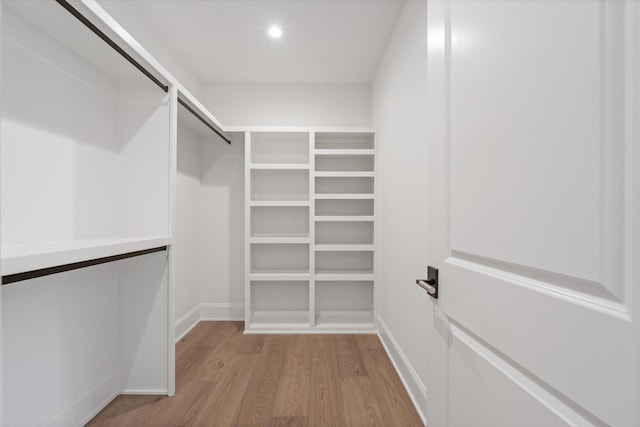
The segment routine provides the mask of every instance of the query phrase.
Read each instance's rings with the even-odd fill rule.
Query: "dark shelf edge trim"
[[[231,144],[231,140],[224,134],[222,132],[212,125],[200,115],[193,109],[184,101],[178,97],[178,102],[186,109],[203,123],[225,141],[229,144]]]
[[[64,272],[88,267],[121,260],[129,258],[136,257],[167,250],[167,245],[158,247],[131,252],[104,257],[57,266],[34,270],[13,274],[2,276],[2,285],[9,284]]]
[[[168,92],[168,85],[164,84],[130,55],[108,36],[70,4],[65,0],[54,0],[80,21],[95,34],[99,37],[123,57],[157,85],[165,92]]]

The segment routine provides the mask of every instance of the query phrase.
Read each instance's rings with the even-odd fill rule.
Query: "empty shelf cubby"
[[[315,260],[316,274],[372,274],[373,270],[374,260],[373,251],[319,251],[315,253]]]
[[[309,244],[287,244],[261,243],[259,244],[251,244],[251,274],[302,274],[309,273]]]
[[[315,137],[315,149],[374,149],[374,133],[330,133],[318,132]]]
[[[374,171],[374,158],[373,154],[367,155],[323,155],[317,154],[315,158],[315,170],[321,172],[338,172],[342,171],[357,172],[370,172]]]
[[[367,221],[357,222],[353,221],[333,221],[329,222],[316,222],[315,227],[315,244],[373,244],[373,221]]]
[[[333,326],[353,327],[353,325],[373,325],[373,281],[317,281],[315,285],[315,323],[316,327]]]
[[[292,201],[309,200],[309,170],[251,170],[251,201]]]
[[[370,177],[320,177],[315,179],[315,190],[316,194],[373,194],[374,190],[374,178]]]
[[[304,132],[258,132],[251,134],[251,161],[256,164],[281,163],[289,164],[294,163],[309,164],[309,134]]]
[[[309,327],[309,282],[305,281],[253,281],[250,283],[251,289],[251,327]]]
[[[340,200],[322,199],[315,202],[315,212],[317,216],[370,216],[374,215],[374,200]]]
[[[255,206],[251,208],[251,227],[250,229],[251,237],[309,237],[309,207],[259,207]]]

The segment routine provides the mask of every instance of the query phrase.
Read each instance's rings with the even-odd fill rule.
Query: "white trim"
[[[201,321],[201,316],[200,303],[191,310],[175,322],[175,342],[178,342],[180,340],[188,333]]]
[[[119,369],[115,369],[98,384],[77,400],[69,405],[60,412],[41,425],[47,426],[71,426],[76,425],[81,426],[86,424],[120,394],[120,373]]]
[[[423,423],[426,425],[426,415],[423,409],[427,406],[426,388],[419,378],[408,359],[382,319],[378,316],[378,335],[388,356],[391,361]]]
[[[168,396],[168,391],[165,387],[165,389],[124,389],[119,393],[125,395],[157,395]]]
[[[458,340],[476,354],[478,357],[483,359],[507,379],[517,386],[565,423],[569,426],[588,426],[593,424],[587,419],[564,402],[552,394],[535,381],[524,374],[521,369],[515,367],[508,361],[483,344],[454,324],[450,325],[452,336]]]
[[[244,320],[244,303],[200,303],[200,320],[205,321],[217,320],[218,321],[239,321]]]

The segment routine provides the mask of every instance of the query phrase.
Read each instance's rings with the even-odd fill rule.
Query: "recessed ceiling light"
[[[268,31],[269,36],[273,38],[279,38],[283,35],[282,30],[279,26],[275,25],[274,25],[270,27]]]

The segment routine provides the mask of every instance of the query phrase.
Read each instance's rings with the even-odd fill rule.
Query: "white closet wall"
[[[269,127],[280,126],[303,127],[364,127],[371,126],[371,86],[367,84],[316,84],[265,83],[261,84],[207,84],[203,90],[203,96],[211,112],[227,126],[246,127],[264,126]]]
[[[181,118],[189,112],[180,112],[181,120],[178,127],[176,195],[176,226],[174,231],[175,239],[174,244],[176,249],[175,260],[175,272],[174,305],[176,322],[188,315],[198,308],[200,303],[200,281],[201,254],[199,245],[201,233],[201,222],[200,147],[200,137],[194,130],[181,124],[189,118]],[[183,330],[176,330],[176,337],[180,336]]]
[[[437,334],[439,330],[438,309],[429,296],[414,283],[416,279],[426,277],[428,235],[425,214],[428,202],[425,168],[428,152],[427,117],[440,117],[437,113],[430,116],[426,106],[427,94],[427,9],[426,2],[407,2],[401,14],[375,79],[373,87],[374,122],[378,131],[381,184],[379,193],[380,209],[380,241],[381,251],[379,284],[380,292],[380,311],[379,332],[406,385],[418,409],[424,418],[428,391],[430,401],[441,398],[440,390],[425,390],[426,375],[438,375],[437,371],[428,369],[429,361],[438,356],[434,345],[430,345],[429,334]],[[434,425],[445,425],[444,420],[429,420]],[[444,366],[444,361],[436,361],[433,366]],[[436,27],[432,36],[439,37]]]
[[[200,153],[201,157],[201,225],[201,253],[205,256],[201,265],[201,311],[203,319],[221,320],[228,319],[241,320],[243,316],[244,277],[243,272],[244,228],[244,133],[233,134],[231,146],[223,143],[213,137],[211,142],[203,143]]]
[[[242,210],[243,166],[244,141],[242,133],[233,136],[230,146],[183,107],[179,105],[178,112],[175,238],[176,252],[175,275],[175,317],[176,337],[180,337],[202,319],[242,319],[242,216],[234,217],[233,210]],[[209,114],[199,111],[203,115]]]

